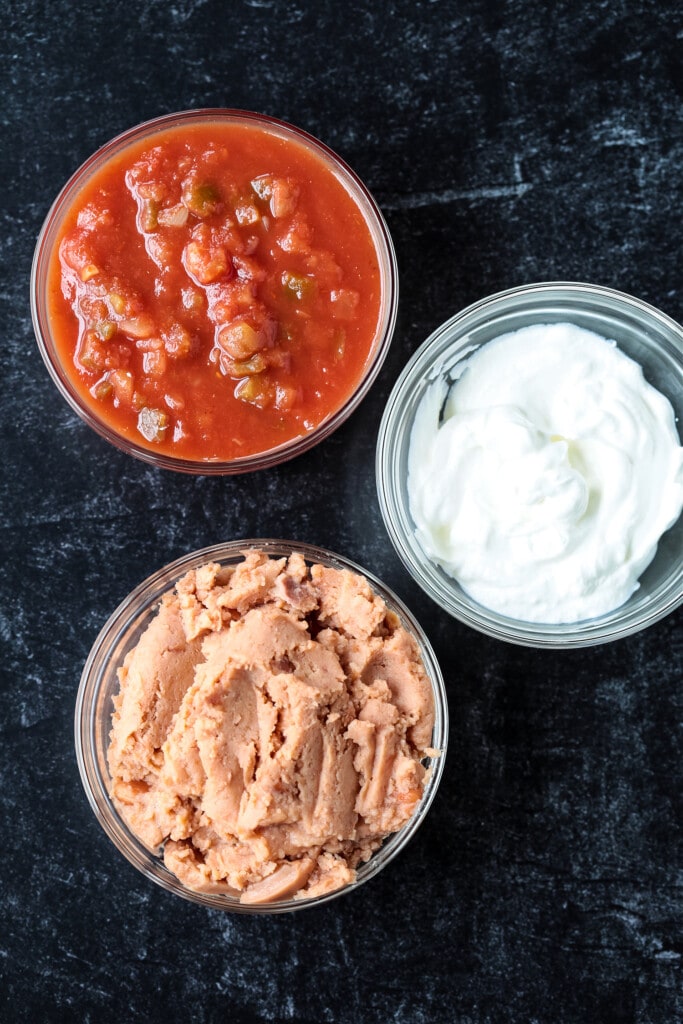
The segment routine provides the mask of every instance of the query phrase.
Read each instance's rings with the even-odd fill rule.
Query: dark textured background
[[[111,1023],[138,1021],[461,1024],[682,1021],[682,611],[640,635],[600,649],[545,654],[492,642],[449,619],[410,581],[387,540],[374,493],[374,443],[384,401],[407,357],[440,321],[472,301],[506,287],[542,279],[584,279],[626,290],[683,319],[681,212],[683,205],[683,17],[672,0],[553,2],[514,0],[283,3],[267,0],[102,3],[97,0],[5,1],[0,36],[0,265],[2,437],[2,686],[0,690],[0,803],[3,821],[0,896],[0,1020]],[[268,535],[322,544],[351,557],[385,579],[412,607],[433,641],[447,678],[453,734],[444,779],[429,818],[411,845],[383,874],[354,894],[314,911],[270,919],[226,916],[182,902],[142,879],[113,848],[90,812],[79,782],[72,743],[72,715],[81,666],[99,629],[116,604],[148,573],[186,551],[225,539]],[[327,442],[287,466],[242,478],[191,478],[153,470],[112,449],[77,420],[53,388],[35,347],[27,304],[32,247],[51,200],[77,165],[115,133],[159,113],[203,105],[245,107],[291,120],[334,147],[366,181],[384,210],[396,244],[401,276],[400,316],[394,344],[377,384],[351,420]]]

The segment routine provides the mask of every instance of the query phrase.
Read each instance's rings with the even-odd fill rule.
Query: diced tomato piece
[[[274,348],[267,351],[264,356],[270,368],[290,371],[292,359],[291,353],[279,348]]]
[[[60,258],[66,265],[79,273],[87,266],[94,263],[91,238],[86,231],[76,231],[63,239],[60,245]]]
[[[216,245],[206,246],[197,241],[190,241],[183,250],[183,263],[188,274],[200,284],[209,284],[225,275],[229,266],[226,254],[224,249]]]
[[[333,290],[330,294],[331,305],[333,316],[338,319],[345,320],[353,319],[357,314],[360,298],[359,294],[356,290],[340,288]]]
[[[273,181],[269,204],[272,215],[276,218],[283,218],[292,215],[296,209],[299,193],[299,188],[293,180],[289,178],[275,178]]]
[[[152,202],[158,204],[164,199],[167,192],[166,186],[161,181],[151,181],[147,182],[142,182],[137,185],[135,190],[138,196],[143,200]]]
[[[116,281],[113,286],[109,288],[106,298],[109,305],[114,316],[123,316],[127,318],[132,318],[143,311],[143,303],[139,296],[123,287],[120,282]]]
[[[92,231],[95,229],[110,228],[114,223],[114,219],[110,210],[106,208],[99,208],[93,204],[87,204],[79,213],[77,219],[78,226]]]
[[[133,399],[134,389],[134,380],[133,375],[130,371],[118,370],[112,370],[107,374],[107,378],[113,389],[115,400],[119,403],[125,405],[130,405]]]
[[[275,407],[279,410],[283,411],[292,409],[301,396],[301,389],[293,386],[277,385],[275,395]]]
[[[294,223],[284,235],[278,239],[278,244],[282,250],[288,253],[308,255],[311,251],[311,241],[310,230],[305,222],[299,221]]]
[[[167,329],[162,332],[163,341],[166,352],[173,359],[183,359],[188,357],[191,353],[193,349],[193,338],[191,334],[185,327],[178,323],[174,323]]]
[[[150,314],[141,313],[137,316],[118,320],[118,329],[124,334],[131,338],[138,339],[143,339],[148,338],[155,334],[155,324],[153,319]]]
[[[164,350],[155,349],[144,353],[143,358],[142,367],[144,373],[154,377],[160,377],[165,374],[167,367],[167,356]]]
[[[267,276],[267,272],[264,266],[256,260],[246,256],[233,255],[232,262],[238,277],[244,280],[251,280],[259,282],[264,281]]]
[[[264,332],[257,330],[245,320],[238,320],[220,328],[216,335],[216,339],[221,348],[233,359],[242,360],[247,359],[266,346],[267,340]]]
[[[88,290],[83,289],[78,302],[78,310],[84,321],[89,325],[93,325],[98,322],[108,318],[109,312],[106,302],[98,296],[90,294]]]
[[[94,330],[87,330],[83,335],[77,358],[81,366],[90,372],[102,371],[106,366],[106,350],[105,345]]]
[[[163,270],[174,257],[174,246],[172,241],[165,234],[153,233],[148,233],[145,237],[145,247],[148,254],[160,270]]]
[[[330,290],[340,286],[343,278],[343,271],[331,252],[318,250],[310,253],[306,256],[306,265],[309,272],[315,277],[322,292],[327,286]]]

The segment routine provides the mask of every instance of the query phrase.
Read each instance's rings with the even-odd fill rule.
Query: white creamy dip
[[[531,622],[574,622],[612,611],[628,599],[655,553],[659,537],[678,519],[683,505],[683,455],[670,402],[645,381],[640,366],[599,335],[569,323],[530,326],[494,339],[456,367],[457,381],[449,377],[447,359],[440,378],[429,386],[417,410],[410,440],[408,494],[417,537],[427,556],[441,565],[477,601],[495,612]]]

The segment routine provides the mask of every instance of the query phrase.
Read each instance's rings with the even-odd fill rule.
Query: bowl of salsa
[[[32,267],[31,302],[34,328],[41,354],[54,383],[75,412],[107,441],[150,464],[190,473],[227,474],[265,468],[298,455],[330,435],[357,407],[378,374],[394,332],[398,297],[398,276],[392,241],[379,208],[364,184],[339,156],[303,130],[259,113],[222,109],[206,109],[165,115],[131,129],[102,147],[77,170],[54,201],[39,236]]]

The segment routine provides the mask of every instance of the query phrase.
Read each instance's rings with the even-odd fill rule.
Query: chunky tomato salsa
[[[352,196],[317,154],[254,124],[213,121],[170,128],[113,156],[87,183],[66,216],[49,277],[49,311],[56,347],[83,401],[99,419],[128,440],[173,457],[195,461],[229,460],[264,452],[311,431],[343,405],[363,376],[374,342],[380,315],[381,286],[378,258],[368,224]]]

